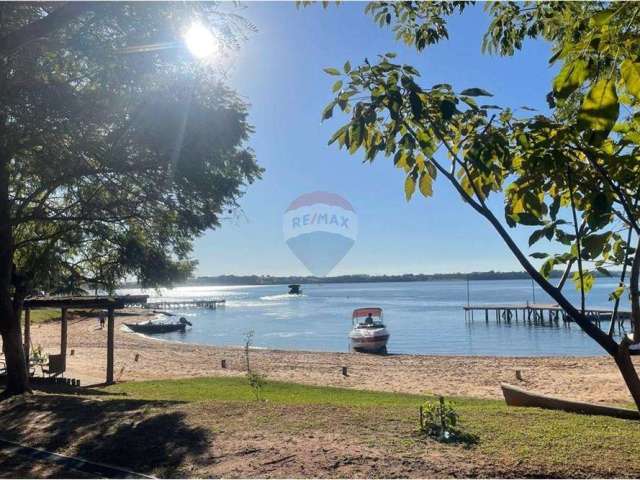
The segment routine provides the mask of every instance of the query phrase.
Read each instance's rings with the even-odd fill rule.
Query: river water
[[[268,348],[341,352],[348,351],[347,335],[350,328],[351,313],[354,308],[377,306],[384,308],[384,319],[390,331],[389,352],[406,354],[536,356],[557,355],[591,355],[605,353],[575,325],[548,326],[496,323],[494,314],[486,325],[483,312],[478,312],[473,322],[465,321],[463,307],[467,302],[467,281],[429,281],[423,282],[324,284],[303,286],[303,296],[288,295],[286,285],[255,286],[183,287],[158,292],[125,289],[118,292],[124,294],[145,293],[151,295],[150,302],[158,299],[225,298],[227,305],[216,310],[182,309],[175,312],[190,319],[193,326],[184,333],[157,335],[162,339],[191,343],[222,346],[242,346],[247,331],[254,331],[254,346]],[[535,301],[539,303],[554,303],[538,286],[533,292],[530,280],[471,281],[468,292],[471,304],[523,303]],[[599,278],[587,298],[588,307],[613,308],[607,297],[615,288],[615,280]],[[567,295],[577,303],[579,295],[572,284],[565,287]],[[626,300],[620,308],[629,309]]]

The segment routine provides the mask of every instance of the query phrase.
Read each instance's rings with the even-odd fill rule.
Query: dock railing
[[[496,323],[518,323],[521,321],[524,323],[544,325],[559,325],[560,323],[567,324],[573,321],[571,317],[558,305],[554,304],[539,304],[526,302],[525,304],[505,304],[467,305],[463,306],[466,321],[474,321],[477,314],[481,315],[486,323],[489,323],[490,317],[495,318]],[[613,315],[613,310],[594,308],[585,309],[585,314],[595,323],[599,326],[601,322],[610,322]],[[631,312],[627,311],[618,311],[616,321],[621,322],[631,319]]]

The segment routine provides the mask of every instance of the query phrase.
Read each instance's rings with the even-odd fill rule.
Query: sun
[[[213,54],[217,46],[217,41],[211,31],[199,23],[193,23],[184,36],[185,43],[190,52],[197,58],[202,59],[209,57]]]

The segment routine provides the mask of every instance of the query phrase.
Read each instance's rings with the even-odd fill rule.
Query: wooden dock
[[[569,315],[557,304],[539,304],[527,303],[521,304],[467,305],[463,307],[465,314],[465,320],[470,321],[474,321],[476,315],[480,315],[487,324],[493,318],[498,323],[517,323],[521,322],[529,324],[557,326],[561,323],[569,323],[573,321]],[[598,325],[602,322],[609,322],[613,314],[613,310],[607,309],[590,308],[585,310],[585,314],[591,318],[593,322]],[[631,312],[627,311],[618,311],[617,321],[622,322],[631,318]]]
[[[224,306],[227,300],[223,299],[211,299],[199,300],[192,299],[188,300],[170,300],[155,302],[150,302],[146,303],[145,308],[167,310],[185,308],[194,308],[215,310],[220,306]]]

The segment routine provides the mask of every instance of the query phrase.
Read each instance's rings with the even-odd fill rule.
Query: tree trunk
[[[28,380],[28,374],[22,342],[20,325],[19,322],[12,312],[6,312],[3,304],[0,314],[3,318],[14,317],[17,321],[3,322],[1,334],[2,334],[3,348],[5,355],[7,375],[7,383],[5,389],[4,395],[8,396],[20,394],[31,391]]]
[[[628,347],[629,343],[628,339],[623,339],[620,344],[618,351],[614,357],[614,359],[625,382],[627,387],[633,398],[637,408],[640,410],[640,379],[630,356]]]
[[[632,342],[637,343],[640,341],[640,293],[639,289],[640,269],[640,237],[639,237],[635,252],[630,275],[630,284],[629,288],[630,292],[631,308],[631,318],[634,337]]]
[[[11,206],[9,194],[9,160],[4,142],[0,146],[0,334],[2,338],[7,374],[7,383],[5,389],[5,395],[12,395],[24,393],[30,391],[28,376],[21,336],[20,319],[15,307],[12,296],[13,270],[13,234],[11,218]],[[0,117],[0,140],[2,140],[2,127],[4,123],[4,118]]]

